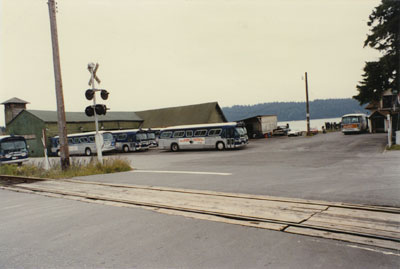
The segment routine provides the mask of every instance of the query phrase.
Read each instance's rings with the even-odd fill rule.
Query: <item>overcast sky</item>
[[[368,48],[362,48],[369,29],[366,24],[371,11],[381,2],[377,0],[58,0],[57,18],[60,48],[62,78],[66,111],[83,111],[90,102],[85,99],[84,95],[90,75],[87,69],[88,62],[97,62],[101,65],[97,73],[102,81],[98,88],[106,88],[110,93],[109,99],[104,102],[113,111],[134,111],[215,101],[222,106],[243,105],[277,101],[305,101],[304,72],[308,71],[310,99],[348,98],[356,94],[356,85],[361,79],[362,70],[365,61],[375,59],[379,54]],[[56,110],[55,88],[47,0],[0,0],[0,102],[16,97],[30,102],[27,109]],[[4,105],[0,110],[0,126],[4,126]]]

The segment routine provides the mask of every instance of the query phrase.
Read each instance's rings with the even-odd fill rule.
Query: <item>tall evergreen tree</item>
[[[357,85],[358,95],[352,96],[362,104],[365,104],[374,101],[378,101],[381,97],[384,91],[391,89],[400,91],[400,0],[382,0],[381,4],[375,8],[370,16],[367,25],[371,27],[370,33],[364,43],[364,47],[368,46],[372,48],[376,49],[382,53],[382,57],[377,61],[366,62],[362,81]]]

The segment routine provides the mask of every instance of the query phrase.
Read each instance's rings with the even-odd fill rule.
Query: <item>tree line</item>
[[[277,115],[279,121],[306,120],[306,106],[305,102],[271,102],[269,103],[263,103],[252,105],[235,105],[231,107],[223,107],[222,109],[228,121],[236,121],[259,115]],[[333,118],[340,117],[345,114],[352,113],[367,113],[367,110],[355,100],[350,98],[344,99],[326,99],[322,100],[318,99],[310,102],[310,115],[311,119]]]

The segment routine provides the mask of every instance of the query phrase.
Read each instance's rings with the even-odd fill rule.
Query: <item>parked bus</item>
[[[0,136],[0,164],[5,164],[16,163],[19,165],[28,160],[28,147],[25,138],[21,136],[14,136],[6,135],[4,136]]]
[[[155,129],[148,128],[144,129],[140,129],[146,132],[147,137],[149,144],[149,148],[154,148],[158,147],[158,140],[160,132],[160,130],[159,129]]]
[[[110,131],[112,134],[115,140],[115,146],[117,151],[127,152],[134,151],[139,151],[148,150],[149,148],[149,140],[146,131],[139,129],[130,129],[126,130]]]
[[[70,155],[82,155],[91,156],[92,154],[97,152],[96,144],[95,139],[96,132],[87,132],[85,133],[80,133],[70,134],[67,136],[68,140],[68,144],[69,150]],[[99,133],[103,139],[102,143],[102,152],[106,152],[110,151],[115,150],[115,141],[110,131],[99,131]],[[60,145],[59,144],[59,137],[58,136],[51,138],[51,154],[54,155],[59,156]]]
[[[243,124],[239,124],[235,122],[230,122],[226,123],[204,124],[178,126],[165,128],[161,130],[159,141],[159,148],[164,149],[168,149],[175,152],[181,149],[196,149],[215,148],[218,150],[222,150],[226,148],[237,148],[242,147],[248,144],[248,138],[246,129]]]
[[[353,133],[358,133],[367,132],[368,130],[368,119],[367,115],[359,113],[360,114],[347,114],[343,116],[342,117],[342,131],[344,134]]]

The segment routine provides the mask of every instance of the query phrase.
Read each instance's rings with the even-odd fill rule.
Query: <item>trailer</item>
[[[267,136],[268,135],[272,135],[273,131],[277,128],[277,116],[275,115],[259,115],[252,117],[240,120],[244,123],[248,133],[249,138],[263,138]]]

